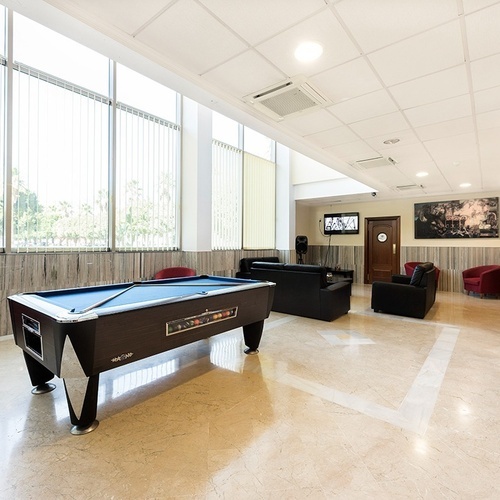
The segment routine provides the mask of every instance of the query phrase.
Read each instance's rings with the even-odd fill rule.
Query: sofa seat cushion
[[[471,277],[469,278],[465,278],[463,279],[464,283],[466,283],[473,286],[479,286],[480,282],[480,277]]]

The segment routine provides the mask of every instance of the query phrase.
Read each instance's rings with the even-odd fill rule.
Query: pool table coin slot
[[[166,337],[197,328],[216,323],[237,317],[238,311],[238,306],[212,311],[208,311],[208,310],[201,314],[193,316],[178,319],[166,323]]]
[[[40,326],[40,322],[28,316],[23,313],[22,316],[22,327],[25,345],[27,349],[43,361],[43,349]]]

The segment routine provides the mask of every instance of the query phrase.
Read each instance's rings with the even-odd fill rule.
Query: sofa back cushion
[[[420,264],[416,266],[410,281],[410,285],[417,286],[426,286],[426,279],[424,282],[424,277],[425,273],[426,273],[434,268],[434,264],[430,262],[426,262]]]
[[[328,287],[327,276],[327,271],[325,267],[317,265],[293,264],[262,262],[253,262],[251,266],[251,270],[266,270],[281,271],[289,273],[291,278],[296,284],[303,273],[302,280],[312,283],[312,282],[316,283],[316,287],[323,288]]]
[[[251,267],[253,263],[257,261],[260,262],[271,262],[278,263],[280,258],[276,257],[246,257],[248,258],[244,258],[240,259],[239,266],[239,271],[242,273],[249,273]]]

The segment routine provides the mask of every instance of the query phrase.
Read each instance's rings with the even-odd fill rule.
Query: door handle
[[[393,255],[396,255],[396,245],[395,243],[392,245],[393,249]]]

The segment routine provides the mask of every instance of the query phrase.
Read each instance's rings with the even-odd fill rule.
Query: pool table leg
[[[256,354],[259,352],[258,349],[262,335],[264,324],[264,320],[263,320],[247,325],[243,326],[244,341],[246,346],[248,347],[244,352],[247,354]]]
[[[75,435],[79,435],[88,433],[96,429],[99,423],[96,419],[97,407],[99,373],[88,378],[71,379],[73,378],[63,379],[70,416],[70,420],[73,425],[70,432]],[[82,387],[85,391],[83,401],[81,399],[82,394],[81,391]],[[82,408],[78,416],[74,408]]]
[[[34,387],[31,392],[36,395],[50,392],[55,389],[56,385],[47,383],[54,378],[54,374],[46,368],[31,356],[24,351],[23,352],[24,357],[31,382]]]

